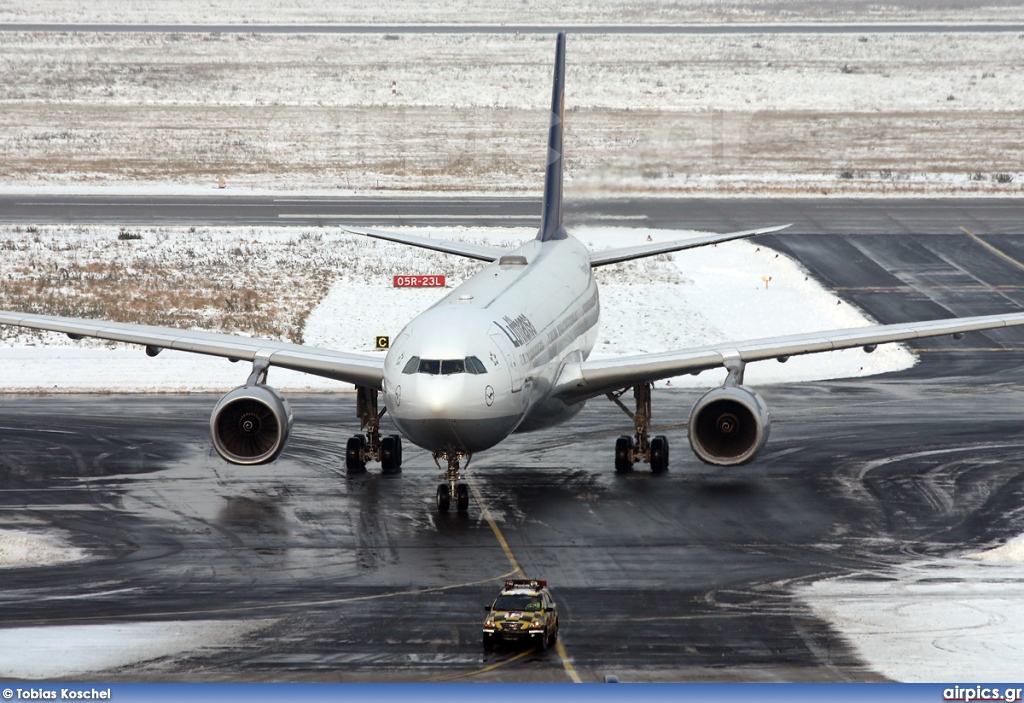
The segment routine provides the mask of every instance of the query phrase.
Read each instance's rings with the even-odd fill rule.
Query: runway
[[[822,34],[963,33],[1024,32],[1024,24],[1015,22],[949,23],[933,22],[833,23],[801,23],[755,24],[732,23],[724,24],[571,24],[564,25],[510,24],[290,24],[255,23],[247,24],[80,23],[0,23],[0,32],[75,32],[132,33],[312,34],[554,34],[562,30],[572,34],[674,34],[680,35],[723,34],[750,34],[763,35],[786,34]]]
[[[5,570],[0,611],[2,628],[145,622],[226,621],[248,623],[251,633],[232,642],[106,671],[109,680],[550,681],[599,681],[611,673],[625,680],[880,680],[844,638],[793,594],[797,585],[840,573],[885,580],[888,567],[925,556],[960,554],[1024,532],[1024,471],[1017,460],[1024,443],[1024,332],[998,331],[915,343],[922,362],[907,371],[882,377],[759,388],[772,411],[772,436],[762,458],[746,468],[718,469],[699,464],[686,446],[685,419],[699,392],[661,389],[654,396],[654,423],[672,442],[672,468],[666,476],[613,474],[613,440],[631,427],[629,420],[604,399],[592,400],[576,420],[557,430],[513,437],[469,466],[474,495],[468,517],[438,514],[432,504],[437,471],[427,454],[408,446],[402,476],[345,478],[341,453],[344,438],[357,430],[352,395],[294,397],[295,435],[280,461],[264,468],[227,467],[210,447],[208,422],[213,396],[0,397],[0,529],[31,520],[66,531],[93,559],[56,567]],[[882,322],[1018,310],[1024,300],[1024,246],[1018,241],[1021,201],[851,202],[843,212],[831,201],[648,201],[579,207],[572,216],[607,222],[651,204],[653,222],[697,221],[725,228],[750,216],[747,227],[801,212],[794,229],[759,241],[792,255],[813,275]],[[550,583],[561,610],[561,652],[484,655],[479,642],[483,608],[515,565]],[[422,212],[424,205],[412,200],[391,205],[399,212]],[[164,218],[181,218],[188,209],[171,204]],[[96,681],[96,673],[68,677]]]
[[[0,193],[0,222],[12,224],[73,224],[222,226],[233,225],[293,226],[442,226],[535,227],[539,225],[540,197],[389,197],[332,197],[208,195],[155,196],[133,195],[36,195]],[[786,234],[949,234],[962,236],[961,225],[979,234],[1012,234],[1020,232],[1024,221],[1024,198],[642,198],[590,200],[567,197],[565,211],[566,226],[591,225],[720,231],[735,231],[773,224],[793,223]]]

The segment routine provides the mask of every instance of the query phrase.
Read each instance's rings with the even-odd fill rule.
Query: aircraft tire
[[[399,437],[395,435],[390,435],[381,439],[381,461],[382,473],[387,474],[397,474],[401,472],[401,442]]]
[[[450,507],[451,498],[449,486],[446,484],[442,484],[437,487],[436,500],[437,509],[441,512],[445,512],[449,511]]]
[[[662,474],[668,471],[669,463],[669,444],[666,436],[660,435],[652,439],[650,447],[650,465],[652,473],[657,474]]]
[[[630,456],[632,449],[632,438],[626,434],[617,439],[615,447],[615,472],[621,474],[632,472],[633,464]]]
[[[362,459],[362,451],[365,445],[365,437],[362,435],[355,435],[348,440],[346,447],[346,471],[348,475],[355,475],[365,473],[365,464]]]
[[[469,504],[469,492],[467,484],[458,484],[456,488],[456,504],[458,512],[463,513],[468,512]]]

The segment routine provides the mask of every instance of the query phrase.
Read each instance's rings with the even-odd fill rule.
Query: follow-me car
[[[597,337],[600,308],[595,267],[777,231],[781,226],[592,252],[562,227],[563,125],[566,39],[563,32],[557,39],[543,203],[538,237],[513,250],[398,233],[351,229],[356,233],[484,261],[487,265],[405,326],[385,358],[224,334],[0,311],[0,323],[63,332],[74,338],[91,337],[142,345],[152,357],[165,348],[249,361],[253,368],[244,385],[228,393],[215,407],[211,419],[214,448],[227,461],[241,465],[271,462],[284,450],[293,423],[287,401],[266,382],[269,367],[287,368],[354,384],[362,433],[348,440],[345,462],[348,473],[363,472],[368,461],[380,461],[383,472],[398,472],[402,462],[402,441],[398,435],[381,436],[380,421],[386,411],[405,438],[432,453],[444,473],[435,495],[439,510],[449,510],[453,497],[459,511],[468,509],[469,491],[462,481],[461,466],[472,454],[494,447],[512,433],[546,429],[574,417],[588,399],[605,394],[631,416],[634,432],[615,442],[615,471],[628,472],[636,462],[648,463],[655,473],[667,471],[670,455],[667,437],[650,437],[653,381],[723,366],[729,371],[724,385],[703,395],[689,414],[688,442],[699,459],[712,465],[731,466],[750,462],[764,446],[769,434],[769,414],[763,399],[742,384],[746,363],[856,347],[872,351],[878,344],[1024,324],[1024,313],[894,324],[711,345],[665,352],[598,360],[588,359]],[[636,404],[631,412],[619,398],[631,389]]]

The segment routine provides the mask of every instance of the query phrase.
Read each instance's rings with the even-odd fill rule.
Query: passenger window
[[[468,373],[477,374],[484,374],[488,372],[480,359],[474,356],[466,357],[466,365]]]
[[[425,359],[420,361],[418,373],[423,373],[431,375],[436,375],[440,373],[440,360],[429,360]]]
[[[409,359],[402,372],[404,374],[413,374],[417,372],[420,362],[420,357],[414,356]]]

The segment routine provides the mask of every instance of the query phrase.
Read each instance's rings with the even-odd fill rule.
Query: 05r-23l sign
[[[446,283],[444,275],[397,275],[393,277],[393,286],[397,288],[404,287],[445,287]]]

